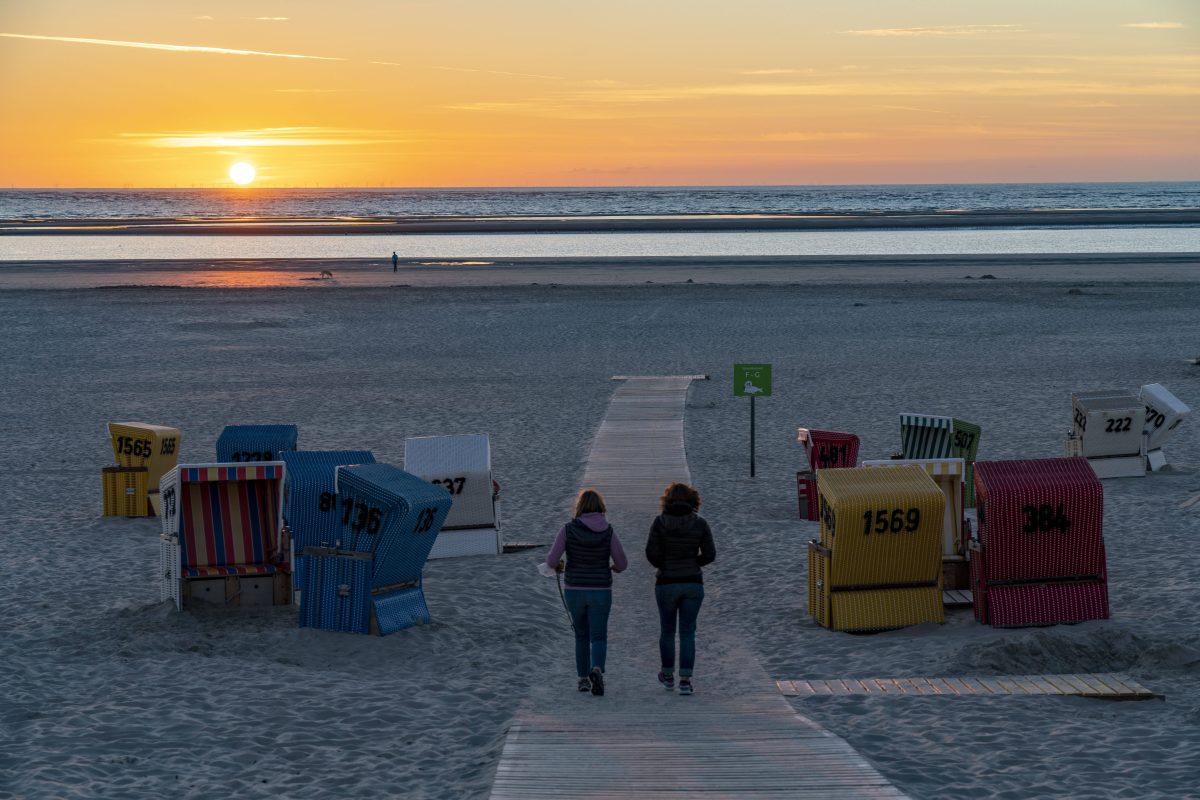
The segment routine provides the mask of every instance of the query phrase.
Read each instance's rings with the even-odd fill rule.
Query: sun
[[[255,167],[245,162],[239,162],[232,165],[229,170],[229,176],[232,181],[239,185],[246,185],[252,182],[256,175]]]

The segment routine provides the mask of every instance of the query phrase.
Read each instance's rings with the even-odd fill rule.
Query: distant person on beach
[[[398,255],[395,250],[392,255],[393,272],[398,272]]]
[[[716,555],[712,534],[708,524],[697,512],[702,502],[698,491],[684,483],[672,482],[660,497],[661,514],[653,521],[646,545],[646,558],[657,569],[655,593],[660,619],[660,652],[662,669],[658,674],[658,681],[668,690],[675,689],[675,641],[677,628],[679,639],[679,694],[693,695],[692,677],[695,659],[695,637],[697,621],[704,595],[702,567],[713,562]]]
[[[605,517],[606,507],[602,496],[593,489],[583,489],[578,496],[574,508],[575,517],[559,530],[546,562],[547,567],[561,571],[560,560],[565,553],[565,600],[575,632],[575,659],[578,678],[578,692],[590,691],[594,695],[604,695],[604,675],[607,646],[607,630],[612,601],[612,573],[624,571],[629,566],[620,541]]]

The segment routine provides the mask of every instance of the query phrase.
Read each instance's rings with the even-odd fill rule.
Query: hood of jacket
[[[689,527],[696,516],[695,509],[688,503],[670,503],[659,518],[666,529],[672,530]]]
[[[591,512],[580,515],[577,520],[590,530],[594,532],[600,532],[606,530],[609,526],[604,513],[598,512]]]

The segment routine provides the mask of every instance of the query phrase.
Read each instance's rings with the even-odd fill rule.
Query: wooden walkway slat
[[[534,690],[510,726],[491,790],[491,800],[671,798],[901,798],[905,797],[847,743],[794,711],[779,692],[805,696],[833,691],[808,680],[781,682],[777,689],[731,625],[708,623],[714,611],[702,610],[697,666],[697,696],[689,698],[666,692],[656,684],[657,646],[646,646],[645,626],[657,620],[652,591],[653,577],[640,552],[663,491],[672,480],[691,482],[684,446],[683,424],[687,390],[693,375],[664,378],[630,378],[617,389],[593,441],[582,482],[604,494],[611,524],[621,537],[630,560],[629,572],[614,577],[613,623],[609,630],[606,696],[600,698],[576,692],[568,643],[564,646],[563,663],[552,683]],[[702,661],[708,652],[735,653],[711,664]],[[893,681],[889,693],[900,693]]]
[[[917,677],[890,679],[868,678],[858,679],[804,680],[776,681],[781,695],[797,697],[837,694],[985,696],[990,695],[1070,695],[1114,699],[1148,699],[1156,696],[1153,692],[1126,675],[1114,673],[1087,674],[965,677]]]

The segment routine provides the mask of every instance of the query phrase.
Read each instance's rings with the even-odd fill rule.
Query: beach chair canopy
[[[1144,431],[1147,450],[1159,449],[1170,439],[1185,417],[1190,414],[1191,409],[1165,387],[1160,384],[1150,384],[1141,386],[1138,399],[1144,404],[1146,416],[1144,427]]]
[[[222,462],[255,462],[276,460],[281,452],[297,450],[298,428],[294,425],[232,425],[224,428],[217,441],[217,461]]]
[[[416,437],[405,439],[405,470],[446,490],[454,503],[443,528],[448,531],[463,529],[495,527],[497,523],[493,497],[493,483],[490,456],[490,442],[487,434]]]
[[[857,435],[850,433],[804,428],[798,428],[797,440],[805,449],[810,470],[829,468],[846,468],[856,466],[860,441]]]

